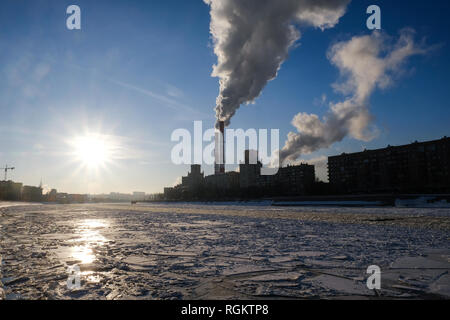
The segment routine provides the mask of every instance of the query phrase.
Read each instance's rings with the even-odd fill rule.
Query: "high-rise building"
[[[393,147],[389,146],[383,149],[373,150],[366,150],[362,152],[329,157],[328,161],[329,181],[338,190],[344,193],[437,193],[450,191],[450,138],[444,137],[443,139],[421,143],[417,142],[407,145]]]

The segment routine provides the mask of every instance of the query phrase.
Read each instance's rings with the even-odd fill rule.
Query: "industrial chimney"
[[[215,137],[215,174],[221,174],[225,173],[225,141],[224,136],[225,138],[224,130],[225,126],[224,121],[220,121],[219,124],[219,130],[216,130]]]

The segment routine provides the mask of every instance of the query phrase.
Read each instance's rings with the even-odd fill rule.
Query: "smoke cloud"
[[[210,29],[214,43],[214,51],[219,61],[213,68],[212,76],[219,78],[220,92],[216,101],[216,117],[227,125],[241,104],[248,104],[254,102],[268,82],[276,77],[282,63],[287,59],[289,50],[301,36],[300,32],[296,26],[311,26],[323,29],[334,27],[345,13],[349,0],[204,0],[210,7],[211,20]]]
[[[402,73],[402,67],[407,59],[414,55],[423,54],[427,52],[425,48],[414,41],[414,31],[410,29],[403,29],[394,45],[388,36],[379,32],[375,32],[370,35],[356,36],[347,41],[337,43],[331,47],[328,53],[328,60],[340,70],[341,80],[332,86],[346,97],[344,101],[336,103],[330,103],[330,110],[321,120],[316,114],[299,113],[292,119],[292,124],[298,132],[289,132],[285,145],[279,153],[280,163],[293,162],[302,155],[311,153],[322,148],[326,148],[348,136],[363,141],[369,141],[376,137],[378,133],[377,128],[372,125],[373,118],[368,109],[370,97],[374,90],[378,88],[383,89],[391,85],[397,76]]]

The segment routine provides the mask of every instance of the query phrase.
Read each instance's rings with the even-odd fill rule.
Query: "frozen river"
[[[0,297],[8,299],[177,299],[346,298],[376,298],[377,294],[387,298],[450,298],[450,209],[342,208],[285,208],[262,205],[245,206],[239,205],[167,204],[131,206],[127,205],[10,205],[0,203]],[[377,265],[382,269],[382,289],[377,293],[366,288],[366,268],[371,265]],[[80,267],[80,288],[68,289],[68,267]]]

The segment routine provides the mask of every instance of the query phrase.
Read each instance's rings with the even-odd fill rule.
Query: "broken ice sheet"
[[[1,223],[4,233],[0,236],[3,261],[2,280],[9,283],[4,289],[6,299],[190,299],[222,298],[251,299],[259,296],[303,298],[358,297],[375,296],[365,289],[366,268],[375,263],[383,269],[382,292],[391,297],[417,298],[430,294],[449,296],[448,288],[449,278],[444,270],[421,270],[418,266],[449,268],[450,245],[447,231],[392,225],[383,225],[378,222],[362,223],[337,223],[321,220],[330,212],[364,215],[366,221],[377,215],[389,213],[439,217],[448,220],[450,212],[415,209],[359,208],[329,208],[323,209],[254,207],[250,210],[243,208],[248,216],[240,216],[240,206],[170,204],[155,206],[136,206],[131,210],[128,206],[92,205],[59,205],[17,206],[2,209]],[[83,288],[73,292],[66,289],[67,265],[80,265]],[[314,221],[297,219],[297,215],[316,210]],[[274,216],[287,212],[293,214],[293,218],[280,220]],[[387,270],[396,267],[417,267],[410,270]]]

